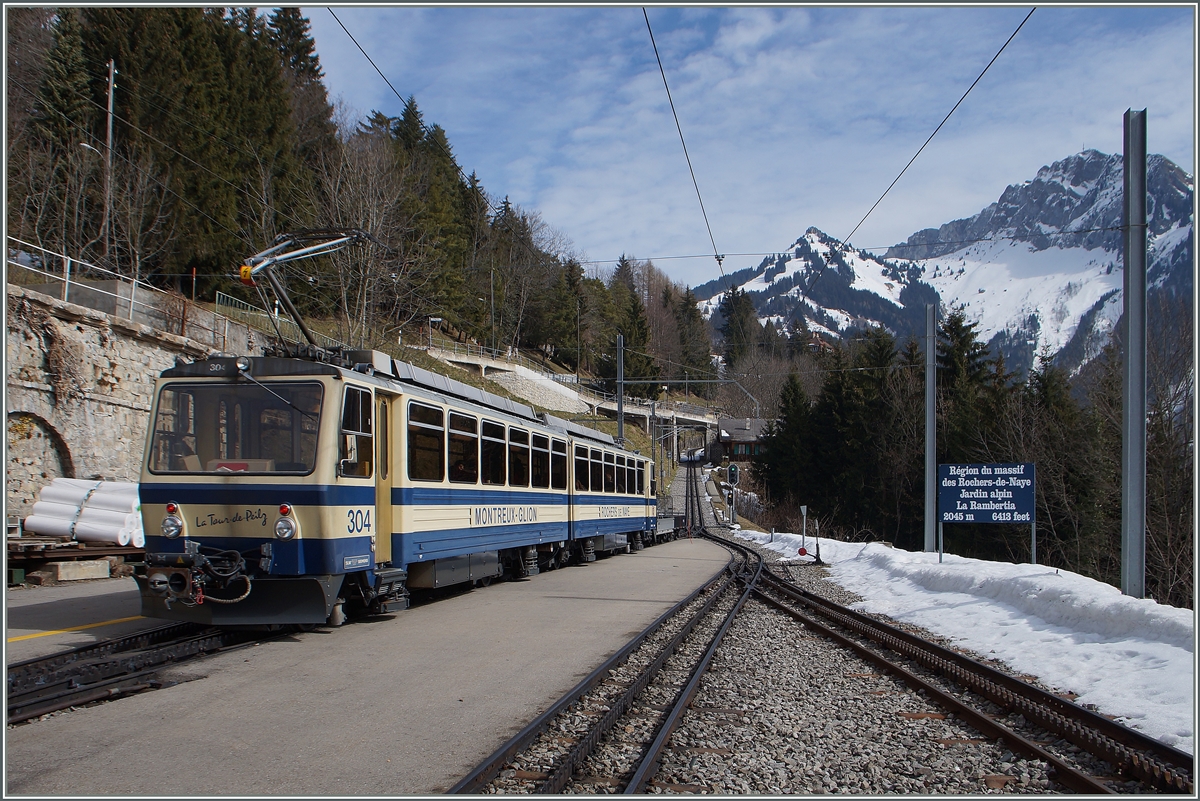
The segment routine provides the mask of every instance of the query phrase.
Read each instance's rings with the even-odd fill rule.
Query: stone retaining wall
[[[40,489],[56,477],[93,478],[126,481],[138,481],[155,378],[179,357],[192,361],[215,351],[208,345],[7,283],[6,371],[7,413],[6,514],[26,517]],[[256,333],[238,323],[230,323],[227,350],[241,354],[255,353]]]

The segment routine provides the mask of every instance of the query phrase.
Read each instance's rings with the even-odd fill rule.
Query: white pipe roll
[[[40,501],[56,503],[80,505],[88,495],[88,490],[83,488],[64,486],[49,485],[42,488],[38,497]]]
[[[80,521],[75,527],[74,533],[76,541],[85,542],[108,542],[124,546],[129,545],[131,538],[130,532],[126,529],[117,529],[104,525],[85,522]]]
[[[105,493],[95,493],[84,504],[84,509],[101,509],[116,512],[130,513],[139,509],[141,503],[136,495]]]
[[[138,548],[145,548],[145,538],[143,529],[139,527],[131,533],[131,539],[130,544]]]
[[[102,481],[97,490],[99,492],[136,492],[138,488],[138,482],[107,481]]]
[[[72,518],[47,517],[40,515],[32,515],[26,518],[23,527],[25,531],[48,536],[71,537]]]
[[[79,523],[86,523],[91,526],[99,526],[117,531],[121,529],[132,529],[136,524],[135,515],[131,513],[127,514],[123,512],[111,512],[106,509],[89,509],[85,508],[79,516]]]
[[[80,506],[77,504],[72,504],[58,503],[41,500],[34,503],[30,513],[32,515],[72,520],[76,518],[80,512]]]
[[[66,478],[56,478],[47,486],[82,488],[85,492],[90,490],[105,482],[94,479],[89,480]]]

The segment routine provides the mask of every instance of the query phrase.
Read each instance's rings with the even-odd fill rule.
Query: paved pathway
[[[178,685],[9,729],[6,740],[6,794],[89,796],[94,795],[200,796],[219,795],[423,795],[443,792],[669,607],[724,568],[729,554],[714,542],[684,539],[578,566],[547,572],[527,581],[507,582],[339,629],[314,631],[184,664],[166,672]]]

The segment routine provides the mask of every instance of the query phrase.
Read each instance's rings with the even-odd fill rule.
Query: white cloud
[[[727,254],[779,250],[813,224],[840,239],[850,232],[1029,11],[1023,8],[664,8],[648,10],[718,248]],[[336,12],[404,97],[414,94],[427,122],[443,126],[464,169],[476,171],[489,191],[536,210],[593,260],[712,252],[640,8],[404,8],[337,8]],[[1194,96],[1193,8],[1065,8],[1039,9],[910,170],[854,236],[857,246],[887,246],[917,230],[973,214],[997,198],[1006,185],[1033,177],[1039,167],[1088,147],[1120,153],[1125,108],[1149,108],[1149,146],[1193,172]],[[359,110],[399,114],[400,104],[325,9],[307,9],[331,92]],[[674,277],[694,285],[716,276],[713,260],[659,262]],[[726,260],[726,271],[759,262],[757,256]]]

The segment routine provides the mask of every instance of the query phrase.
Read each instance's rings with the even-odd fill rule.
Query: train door
[[[393,428],[390,414],[392,405],[390,397],[378,392],[376,396],[376,419],[377,423],[376,454],[377,473],[375,506],[376,510],[376,547],[375,558],[376,564],[392,562],[392,488],[394,471],[393,458]]]

